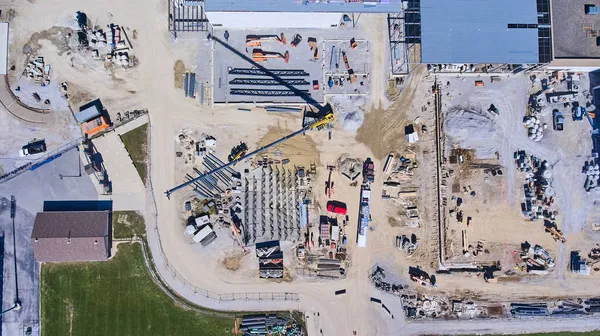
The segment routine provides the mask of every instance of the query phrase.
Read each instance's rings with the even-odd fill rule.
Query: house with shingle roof
[[[35,258],[39,262],[67,262],[90,261],[103,261],[109,259],[112,244],[110,234],[110,211],[53,211],[51,212],[39,212],[36,216],[31,237]]]

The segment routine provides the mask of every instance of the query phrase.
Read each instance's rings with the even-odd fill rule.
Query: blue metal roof
[[[501,63],[512,64],[539,63],[538,28],[508,28],[508,24],[538,24],[536,0],[420,0],[421,6],[421,46],[423,63]]]
[[[239,0],[205,0],[205,11],[210,12],[315,12],[346,13],[400,13],[402,10],[401,0],[374,0],[368,1],[332,0]]]

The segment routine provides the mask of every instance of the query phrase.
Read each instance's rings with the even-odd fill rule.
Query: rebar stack
[[[286,175],[286,170],[282,168],[282,183],[281,204],[281,208],[283,232],[283,239],[288,241],[289,231],[289,215],[287,210],[288,202],[288,189]]]

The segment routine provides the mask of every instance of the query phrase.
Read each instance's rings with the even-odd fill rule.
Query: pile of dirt
[[[411,75],[409,80],[400,94],[389,108],[385,109],[381,108],[372,108],[366,115],[363,123],[357,131],[356,140],[366,145],[372,152],[377,159],[382,160],[388,155],[390,151],[400,151],[404,149],[406,145],[404,127],[412,122],[408,121],[408,116],[411,110],[418,106],[422,105],[419,97],[423,92],[427,90],[426,85],[420,85],[421,79],[427,72],[425,67],[420,67]]]
[[[356,158],[349,157],[348,154],[343,154],[338,160],[338,165],[340,173],[347,177],[347,178],[351,178],[362,171],[362,163],[360,159]]]
[[[74,39],[73,35],[74,33],[73,29],[65,27],[58,27],[56,26],[46,30],[34,33],[30,38],[28,42],[23,46],[23,54],[37,54],[41,47],[39,43],[40,40],[46,40],[50,41],[53,45],[57,47],[59,56],[60,55],[71,50],[71,39]]]
[[[239,253],[227,256],[221,261],[223,266],[228,270],[231,271],[236,271],[240,268],[242,259],[243,259],[244,255],[243,253]]]
[[[183,88],[184,74],[186,70],[184,62],[181,60],[177,60],[174,65],[174,85],[176,89],[180,89]]]
[[[446,136],[456,145],[462,148],[473,149],[477,158],[494,158],[499,148],[499,137],[498,130],[494,121],[490,116],[478,111],[457,108],[449,110],[445,117],[444,128]]]

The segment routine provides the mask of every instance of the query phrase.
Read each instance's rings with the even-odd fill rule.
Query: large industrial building
[[[420,64],[430,64],[442,71],[478,71],[475,69],[491,69],[499,71],[518,68],[523,69],[541,64],[546,64],[553,59],[552,46],[552,22],[550,6],[550,0],[477,0],[449,0],[445,1],[427,0],[406,0],[402,13],[388,16],[392,70],[393,74],[406,74]]]
[[[515,64],[533,64],[549,62],[551,60],[549,7],[541,0],[500,0],[449,0],[445,1],[429,0],[420,0],[421,20],[422,63],[456,64],[461,63]]]

